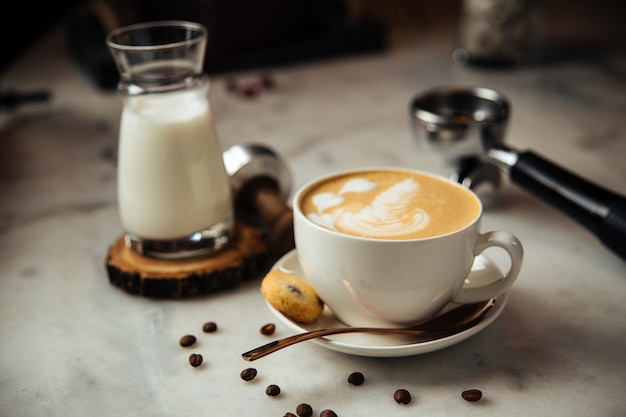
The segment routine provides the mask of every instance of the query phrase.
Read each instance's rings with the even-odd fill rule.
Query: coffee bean
[[[462,392],[462,398],[466,400],[467,401],[473,402],[478,401],[482,398],[482,393],[480,390],[476,389],[470,389]]]
[[[203,360],[203,358],[201,354],[196,354],[194,353],[189,356],[189,362],[191,366],[196,367],[200,366],[202,364]]]
[[[395,391],[394,396],[394,400],[399,404],[407,404],[411,402],[411,394],[405,389],[399,389]]]
[[[242,371],[240,375],[241,379],[245,380],[246,381],[250,381],[254,379],[257,375],[257,370],[254,368],[247,368]]]
[[[296,412],[299,417],[311,417],[313,413],[313,409],[312,408],[309,404],[304,403],[297,405]]]
[[[262,334],[267,336],[272,335],[275,331],[276,328],[274,323],[268,323],[261,327],[260,332]]]
[[[182,347],[188,347],[193,345],[196,341],[196,337],[192,335],[186,335],[182,337],[179,342]]]
[[[217,324],[214,322],[208,322],[204,324],[202,328],[205,333],[211,333],[216,331],[217,329]]]
[[[337,415],[333,410],[327,409],[325,410],[324,410],[320,413],[320,417],[337,417]]]
[[[290,412],[288,412],[283,416],[286,417],[297,417],[296,415]]]
[[[259,93],[260,88],[259,86],[255,84],[250,83],[244,85],[240,87],[240,92],[244,97],[248,98],[252,98],[256,97]]]
[[[274,87],[275,86],[275,82],[271,74],[267,73],[262,73],[259,77],[261,83],[266,89],[270,89]]]
[[[238,88],[238,85],[237,80],[231,77],[230,77],[226,80],[226,84],[225,84],[228,91],[232,92],[236,92]]]
[[[348,380],[349,383],[358,386],[358,385],[362,385],[364,382],[364,377],[362,373],[360,372],[354,372],[349,375]]]
[[[266,394],[269,396],[277,396],[279,395],[281,391],[279,386],[277,385],[272,384],[266,387]]]

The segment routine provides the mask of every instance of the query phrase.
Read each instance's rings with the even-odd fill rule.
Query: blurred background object
[[[539,51],[540,19],[538,4],[536,0],[462,0],[462,12],[459,24],[458,45],[453,54],[454,61],[460,64],[466,64],[482,66],[513,67],[521,67],[529,65],[537,60]]]
[[[101,88],[114,88],[117,82],[117,74],[103,42],[107,33],[116,28],[135,23],[164,20],[185,20],[200,23],[207,27],[209,32],[204,70],[209,74],[277,65],[311,59],[356,53],[383,50],[386,45],[386,29],[378,19],[366,16],[351,17],[344,1],[338,0],[295,1],[289,0],[268,0],[261,2],[250,0],[182,0],[175,2],[156,2],[145,0],[94,0],[71,18],[68,36],[70,50],[75,60]]]
[[[11,2],[10,6],[5,2],[3,11],[0,15],[0,58],[0,76],[16,61],[57,24],[68,16],[71,11],[85,0],[62,0],[53,2],[38,0],[30,2],[17,1]]]
[[[117,85],[118,75],[104,41],[107,33],[118,27],[146,21],[179,19],[202,23],[210,30],[204,70],[210,74],[258,68],[358,53],[376,53],[410,39],[427,44],[434,29],[450,38],[450,53],[458,46],[465,50],[465,59],[469,59],[469,51],[484,51],[490,47],[481,33],[488,29],[488,40],[500,39],[499,44],[490,43],[492,47],[521,51],[523,58],[530,51],[533,63],[545,64],[570,60],[595,60],[608,50],[621,54],[625,53],[626,26],[622,21],[626,13],[626,2],[619,0],[585,0],[578,2],[562,0],[451,0],[443,2],[424,0],[299,0],[270,0],[259,2],[248,0],[180,0],[176,2],[151,2],[147,0],[63,0],[55,2],[35,0],[28,2],[12,2],[11,11],[0,14],[1,45],[0,76],[27,51],[59,24],[63,24],[72,58],[99,88],[112,89]]]

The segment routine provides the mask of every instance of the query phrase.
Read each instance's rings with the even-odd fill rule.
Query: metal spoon
[[[359,333],[388,334],[418,336],[422,342],[435,340],[455,334],[472,327],[482,320],[485,316],[496,304],[496,298],[483,302],[463,305],[416,326],[408,328],[384,328],[350,327],[319,329],[276,340],[242,354],[243,359],[247,361],[254,361],[286,347],[311,339],[332,335],[346,333]]]

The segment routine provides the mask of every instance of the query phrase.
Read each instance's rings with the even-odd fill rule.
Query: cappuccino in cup
[[[335,173],[313,180],[299,189],[294,198],[294,230],[297,256],[305,276],[325,303],[341,321],[351,326],[394,327],[410,326],[434,316],[449,303],[475,303],[499,296],[510,288],[520,271],[523,255],[521,243],[514,235],[503,231],[480,232],[482,206],[478,197],[471,191],[448,179],[420,171],[390,168],[364,168]],[[507,272],[480,286],[466,283],[476,256],[492,246],[506,250],[510,260],[510,268]]]
[[[318,183],[307,191],[301,198],[301,209],[305,216],[314,223],[338,232],[365,238],[390,239],[394,240],[424,238],[447,234],[463,228],[476,219],[480,212],[480,203],[469,190],[456,186],[448,181],[440,178],[415,172],[392,170],[372,170],[334,176]]]

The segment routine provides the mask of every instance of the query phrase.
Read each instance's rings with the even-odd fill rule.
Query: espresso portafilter
[[[501,173],[508,176],[512,182],[535,195],[571,217],[594,234],[608,248],[626,261],[626,197],[584,179],[530,150],[518,151],[504,144],[504,135],[510,111],[509,100],[497,91],[482,87],[442,86],[420,93],[409,104],[412,134],[423,148],[442,155],[453,171],[451,178],[473,189],[485,183],[498,187]]]

